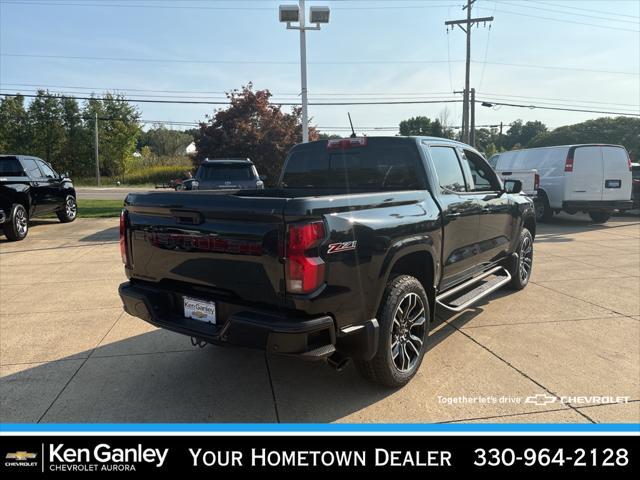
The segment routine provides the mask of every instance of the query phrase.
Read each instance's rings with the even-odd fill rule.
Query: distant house
[[[194,155],[198,152],[197,151],[195,143],[196,142],[192,142],[186,147],[185,152],[188,155]]]

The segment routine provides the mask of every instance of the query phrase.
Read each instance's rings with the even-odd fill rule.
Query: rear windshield
[[[23,169],[16,157],[0,157],[0,175],[5,176],[23,176]]]
[[[239,164],[235,165],[231,164],[202,164],[199,169],[196,176],[199,180],[206,181],[246,181],[255,179],[255,175],[253,165],[249,164]]]
[[[383,139],[369,138],[366,146],[342,149],[327,149],[327,142],[320,142],[294,150],[288,158],[282,179],[282,188],[313,188],[357,190],[407,190],[424,188],[424,174],[417,148],[413,140],[397,139]]]

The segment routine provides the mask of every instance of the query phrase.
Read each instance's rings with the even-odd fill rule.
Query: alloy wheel
[[[526,282],[531,274],[533,258],[533,248],[532,241],[531,237],[527,235],[523,239],[521,243],[520,254],[520,258],[519,273],[521,282]]]
[[[392,359],[395,366],[400,372],[407,372],[414,368],[420,357],[424,345],[427,328],[427,322],[425,312],[425,307],[421,297],[415,293],[407,293],[398,304],[394,313],[393,320],[393,326],[391,330],[391,347]]]
[[[27,217],[26,212],[23,208],[17,208],[15,212],[15,223],[18,234],[22,237],[26,235],[28,228],[28,221]]]
[[[77,213],[77,207],[75,199],[72,197],[68,197],[65,204],[65,210],[67,218],[70,220],[74,219]]]

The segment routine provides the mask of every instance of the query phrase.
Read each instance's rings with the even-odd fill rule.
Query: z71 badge
[[[357,241],[351,241],[347,242],[343,242],[335,243],[328,245],[327,254],[331,254],[346,251],[355,250],[356,248]]]

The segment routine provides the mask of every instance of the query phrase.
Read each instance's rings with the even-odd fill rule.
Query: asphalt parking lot
[[[155,328],[122,312],[116,286],[125,279],[118,251],[118,219],[81,219],[67,226],[54,221],[35,221],[25,242],[10,243],[0,238],[0,422],[533,422],[640,422],[640,217],[615,217],[604,226],[591,225],[586,216],[558,216],[549,224],[540,225],[535,244],[534,272],[530,286],[518,293],[503,291],[460,315],[443,317],[430,336],[430,349],[417,376],[407,387],[393,392],[362,381],[352,366],[339,373],[324,365],[267,356],[255,351],[215,347],[193,348],[189,338]]]

